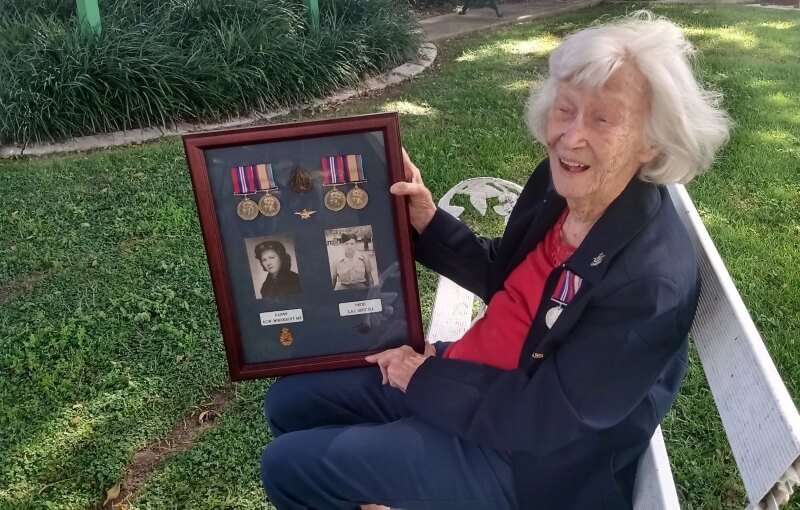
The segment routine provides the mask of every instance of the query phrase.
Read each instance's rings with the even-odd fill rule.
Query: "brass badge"
[[[293,342],[293,336],[291,332],[288,327],[283,327],[281,330],[279,339],[280,343],[284,346],[291,346]]]
[[[344,208],[347,202],[345,194],[341,191],[334,187],[325,194],[324,199],[325,206],[330,210],[335,212],[340,211]]]
[[[297,193],[305,193],[309,191],[313,188],[313,180],[310,172],[302,168],[298,167],[291,173],[289,181],[292,190]]]
[[[365,190],[361,188],[360,189],[356,183],[356,187],[348,191],[347,196],[347,203],[351,208],[356,209],[363,209],[368,203],[368,195]]]
[[[245,220],[254,220],[258,216],[259,208],[257,204],[252,200],[249,197],[245,196],[243,200],[238,203],[237,208],[237,213],[239,217]]]
[[[274,196],[268,193],[261,197],[258,204],[258,208],[262,214],[268,217],[272,217],[278,214],[281,208],[281,204],[279,200]]]
[[[306,220],[310,219],[311,215],[315,214],[317,211],[316,211],[304,209],[303,210],[299,212],[295,212],[294,214],[300,216],[300,219],[305,220]]]

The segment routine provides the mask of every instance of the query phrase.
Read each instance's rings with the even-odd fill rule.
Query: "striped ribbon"
[[[231,169],[231,175],[233,183],[235,195],[242,195],[255,193],[256,189],[254,166],[238,166]]]
[[[339,156],[322,157],[321,160],[323,171],[323,185],[332,185],[347,183],[344,171],[344,165],[343,158]]]
[[[266,164],[262,164],[256,165],[256,171],[258,190],[260,191],[276,189],[277,187],[273,173],[272,165],[268,163]]]
[[[347,174],[350,182],[361,182],[365,181],[364,174],[362,159],[362,155],[346,155]]]
[[[350,154],[343,156],[331,156],[321,158],[323,173],[323,185],[336,185],[351,182],[366,182],[363,166],[362,156]]]
[[[551,298],[551,300],[565,306],[570,303],[579,289],[582,283],[582,278],[566,268],[561,274],[557,285]]]

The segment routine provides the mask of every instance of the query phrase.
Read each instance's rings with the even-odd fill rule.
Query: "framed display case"
[[[424,343],[406,199],[389,194],[390,184],[404,179],[397,114],[390,113],[186,135],[183,139],[216,299],[231,379],[238,380],[366,365],[365,355],[408,344],[421,352]]]

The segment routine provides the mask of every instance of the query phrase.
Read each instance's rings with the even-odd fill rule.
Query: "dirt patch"
[[[217,419],[227,408],[235,396],[237,387],[234,383],[229,382],[214,391],[207,402],[201,405],[199,409],[186,414],[181,423],[175,425],[167,435],[135,453],[130,463],[119,481],[119,496],[104,506],[99,502],[94,509],[130,510],[130,500],[134,498],[159,466],[169,457],[174,454],[191,448],[196,440],[203,432],[216,426]]]
[[[19,296],[23,293],[31,289],[36,285],[43,280],[46,274],[45,272],[33,272],[21,276],[7,283],[0,285],[0,305],[7,303]]]

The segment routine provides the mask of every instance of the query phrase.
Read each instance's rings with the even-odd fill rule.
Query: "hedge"
[[[303,0],[100,0],[103,33],[94,39],[81,37],[75,13],[75,0],[0,0],[0,143],[24,143],[57,140],[75,136],[184,121],[215,120],[243,114],[249,111],[291,104],[324,94],[406,61],[414,55],[421,40],[408,5],[392,0],[320,0],[320,31],[308,29]]]

